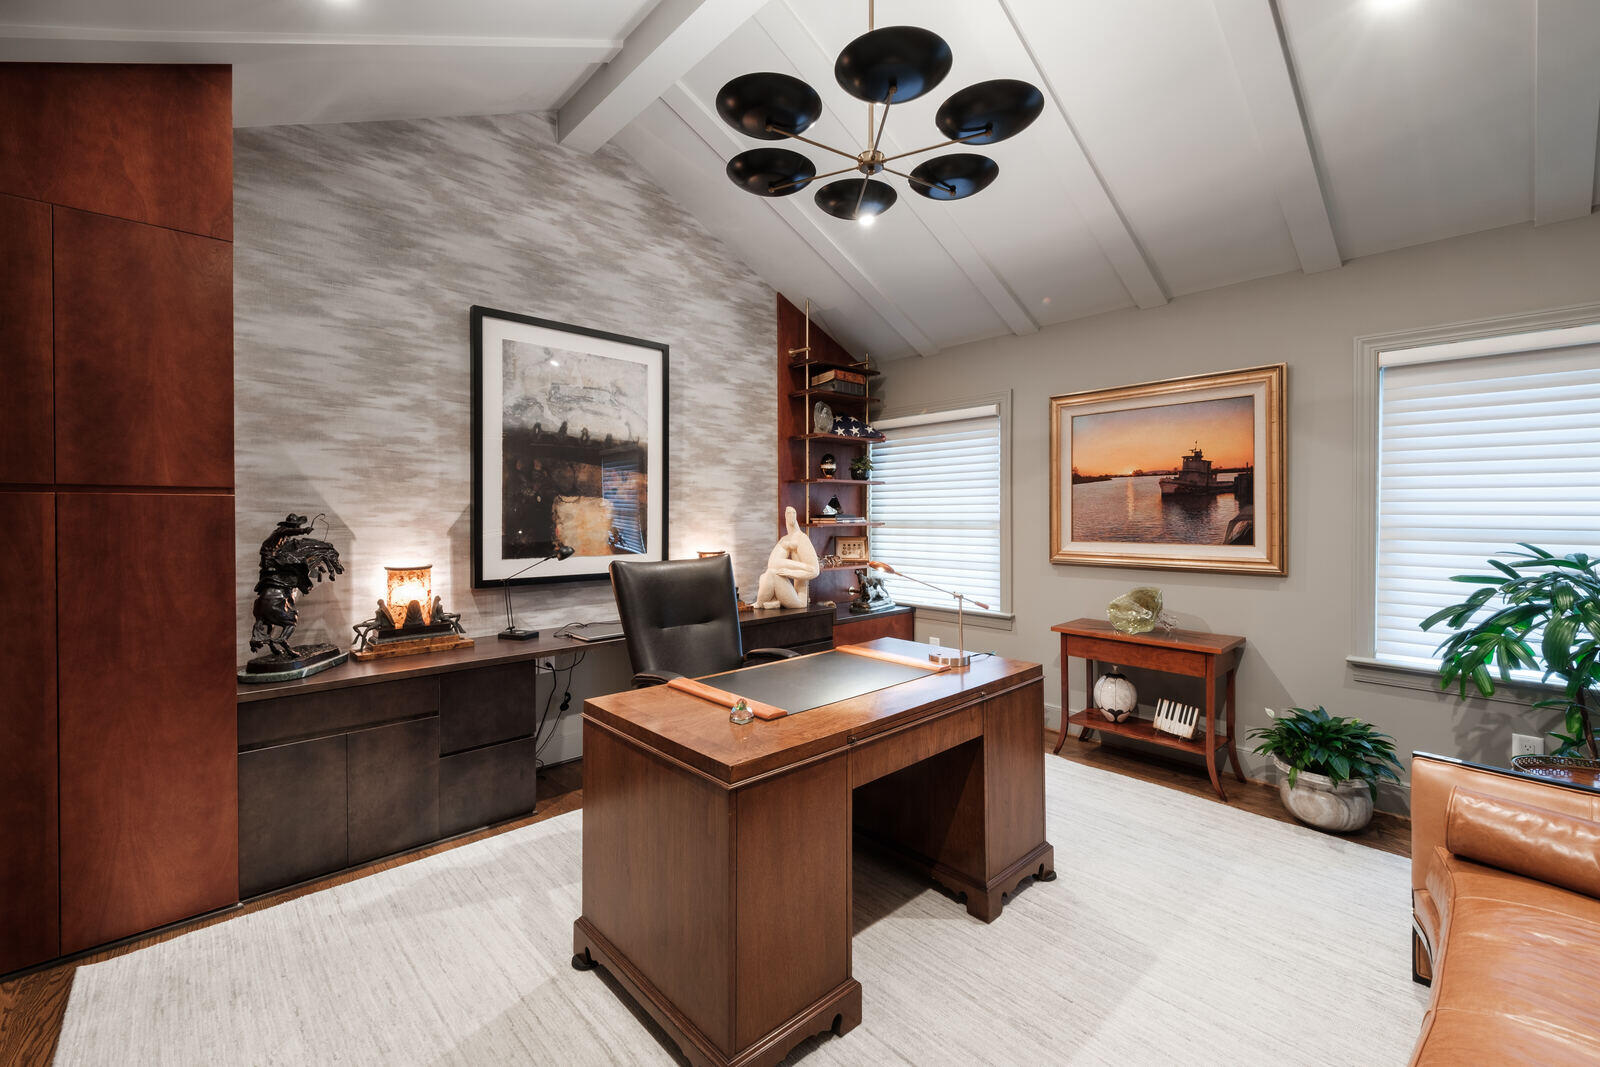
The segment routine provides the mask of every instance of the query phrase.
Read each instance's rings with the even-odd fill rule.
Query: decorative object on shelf
[[[247,662],[237,675],[241,682],[256,683],[284,681],[307,677],[346,662],[349,654],[338,647],[327,643],[294,646],[289,643],[298,623],[297,595],[307,593],[325,577],[332,582],[344,571],[337,550],[328,542],[310,537],[316,521],[290,512],[262,542],[259,550],[260,566],[249,646],[251,652],[267,651]]]
[[[1393,739],[1360,719],[1330,716],[1320,705],[1314,709],[1292,708],[1281,714],[1267,708],[1272,725],[1251,730],[1249,736],[1261,740],[1253,751],[1268,756],[1280,774],[1280,796],[1286,808],[1299,820],[1320,829],[1341,833],[1359,830],[1370,821],[1380,779],[1399,782],[1400,765],[1394,754]]]
[[[612,559],[657,560],[666,559],[668,460],[667,444],[668,350],[667,345],[474,305],[471,309],[473,482],[472,529],[474,588],[575,580],[606,580]],[[551,558],[562,545],[573,551],[531,575],[529,564]]]
[[[738,698],[730,709],[730,722],[740,725],[748,724],[754,720],[754,714],[747,700],[743,698]]]
[[[1111,671],[1102,675],[1095,683],[1092,696],[1093,704],[1108,721],[1118,723],[1126,721],[1137,709],[1137,694],[1135,686],[1114,666]]]
[[[873,560],[868,565],[873,569],[911,581],[952,597],[956,600],[958,616],[958,647],[953,650],[940,650],[929,654],[930,661],[951,669],[964,671],[971,666],[972,656],[965,648],[964,637],[964,605],[969,599],[980,609],[989,610],[989,605],[960,593],[937,586],[899,571],[887,563]]]
[[[837,555],[842,561],[866,561],[869,557],[869,543],[867,537],[838,537],[835,543]]]
[[[895,602],[888,592],[884,580],[871,573],[868,569],[862,568],[855,571],[857,582],[849,591],[855,597],[849,606],[849,611],[854,614],[862,614],[884,610],[896,606]]]
[[[836,459],[832,453],[825,453],[822,457],[819,463],[819,474],[822,479],[831,480],[835,477],[838,467]]]
[[[1185,739],[1195,739],[1198,730],[1203,733],[1199,725],[1201,710],[1198,706],[1188,705],[1168,699],[1162,699],[1157,704],[1152,724],[1155,730]]]
[[[1469,680],[1484,698],[1495,693],[1494,668],[1535,670],[1562,683],[1561,695],[1531,704],[1534,709],[1562,710],[1564,732],[1551,733],[1558,746],[1553,755],[1567,757],[1583,755],[1600,771],[1600,740],[1590,709],[1600,693],[1600,559],[1579,552],[1559,556],[1529,543],[1518,545],[1526,552],[1487,562],[1496,573],[1457,575],[1452,580],[1475,588],[1465,600],[1434,613],[1419,625],[1425,632],[1442,622],[1454,631],[1438,647],[1441,689],[1456,688],[1465,699]],[[1474,623],[1481,610],[1495,600],[1504,604]],[[1530,634],[1542,634],[1537,650],[1528,643]],[[1540,773],[1540,767],[1527,767],[1531,773]]]
[[[833,433],[836,420],[832,409],[826,402],[818,401],[813,405],[813,433]]]
[[[1010,78],[977,83],[951,95],[936,112],[935,124],[946,139],[925,147],[889,154],[883,150],[883,135],[891,107],[912,101],[937,88],[951,69],[953,57],[949,44],[930,30],[912,26],[875,27],[874,3],[868,0],[868,32],[848,44],[839,54],[834,68],[835,80],[849,94],[867,103],[866,149],[853,153],[802,136],[822,114],[821,97],[805,81],[773,71],[742,75],[724,84],[716,99],[717,112],[734,130],[761,141],[793,139],[851,160],[851,165],[820,175],[806,156],[786,149],[758,148],[736,155],[726,166],[727,177],[747,192],[768,197],[791,195],[820,179],[857,171],[863,177],[838,179],[816,190],[816,204],[833,217],[869,224],[897,201],[896,189],[876,177],[885,173],[906,179],[912,191],[937,202],[962,199],[986,188],[999,173],[994,160],[976,153],[956,153],[929,159],[909,173],[887,166],[894,161],[953,145],[989,145],[1023,132],[1043,112],[1044,96],[1034,85]]]
[[[540,630],[520,628],[515,623],[511,593],[512,580],[532,569],[553,560],[560,561],[571,557],[575,552],[570,546],[560,545],[554,552],[530,564],[501,582],[506,614],[506,627],[496,635],[499,640],[523,641],[535,639],[540,636]]]
[[[872,469],[872,461],[868,454],[864,453],[853,458],[849,465],[852,478],[859,481],[867,479]]]
[[[1285,364],[1281,364],[1059,396],[1051,398],[1051,479],[1050,562],[1286,575],[1285,444]]]
[[[869,426],[860,419],[853,416],[837,416],[832,421],[829,432],[839,436],[860,438],[869,441],[880,441],[884,439],[883,434]]]
[[[821,515],[826,518],[836,518],[840,516],[841,511],[841,507],[837,496],[831,496],[821,511]]]
[[[838,369],[830,369],[811,376],[809,386],[812,392],[824,392],[849,397],[864,397],[868,395],[867,375],[856,372]]]
[[[820,574],[820,562],[809,536],[800,528],[796,509],[792,506],[785,509],[786,533],[780,538],[769,555],[767,567],[760,577],[755,607],[765,609],[782,607],[802,608],[807,606],[809,582]]]
[[[1134,588],[1110,601],[1107,606],[1107,618],[1115,629],[1123,633],[1134,635],[1150,632],[1158,625],[1170,633],[1178,621],[1163,609],[1163,594],[1161,588],[1145,586]]]
[[[464,636],[459,615],[445,612],[441,598],[433,594],[431,583],[431,564],[415,566],[386,566],[386,595],[379,602],[374,618],[352,626],[357,641],[351,655],[360,661],[441,651],[473,646],[473,640]]]

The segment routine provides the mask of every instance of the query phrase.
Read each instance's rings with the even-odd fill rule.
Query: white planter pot
[[[1347,780],[1335,786],[1326,776],[1300,771],[1292,788],[1289,783],[1290,768],[1277,757],[1272,755],[1271,761],[1280,774],[1279,790],[1282,801],[1291,814],[1304,823],[1323,830],[1340,833],[1352,832],[1363,828],[1371,821],[1373,805],[1367,782],[1359,780]]]

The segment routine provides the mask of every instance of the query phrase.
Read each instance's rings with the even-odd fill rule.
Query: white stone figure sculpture
[[[809,601],[809,581],[820,574],[820,562],[809,537],[799,526],[796,509],[790,505],[785,512],[786,534],[779,539],[769,556],[767,568],[760,577],[755,607],[767,609],[783,607],[805,608]]]

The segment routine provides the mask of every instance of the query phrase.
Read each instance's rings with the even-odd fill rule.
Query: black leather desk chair
[[[610,566],[611,581],[637,688],[663,684],[675,677],[697,677],[734,669],[755,662],[794,657],[798,654],[788,649],[764,648],[743,652],[731,558],[727,555],[690,560],[653,562],[613,562]]]

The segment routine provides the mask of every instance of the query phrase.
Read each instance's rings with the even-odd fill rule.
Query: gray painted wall
[[[1429,692],[1355,680],[1344,658],[1354,653],[1351,620],[1363,593],[1353,572],[1351,500],[1360,491],[1353,468],[1355,337],[1600,300],[1600,216],[1543,228],[1513,227],[1366,258],[1327,273],[1285,275],[1184,297],[1158,309],[1119,311],[1022,336],[975,343],[926,359],[909,359],[884,365],[895,412],[1009,387],[1013,391],[1012,474],[1015,630],[968,629],[968,644],[1046,663],[1048,703],[1059,702],[1059,647],[1050,625],[1081,616],[1102,616],[1107,601],[1137,584],[1158,584],[1184,627],[1241,634],[1250,640],[1239,680],[1240,731],[1267,722],[1261,708],[1324,703],[1332,713],[1367,717],[1395,736],[1402,751],[1427,750],[1505,764],[1512,731],[1542,733],[1552,718],[1505,702],[1461,701]],[[1288,362],[1289,575],[1280,578],[1056,565],[1048,563],[1048,399],[1051,395],[1277,362]],[[918,632],[954,643],[954,625],[923,619]],[[1082,708],[1082,664],[1072,661],[1073,707]],[[1246,756],[1247,773],[1264,778],[1261,758]],[[1405,797],[1390,794],[1383,805],[1398,809]]]
[[[741,586],[753,587],[773,538],[775,305],[773,291],[613,148],[588,156],[557,146],[547,115],[507,116],[238,130],[235,139],[235,350],[239,636],[242,659],[260,540],[286,512],[326,513],[347,574],[301,599],[301,637],[347,643],[353,622],[372,616],[387,563],[430,561],[447,610],[460,612],[469,635],[491,635],[503,625],[500,592],[470,589],[469,305],[480,304],[667,343],[671,347],[670,552],[680,557],[705,547],[731,549]],[[513,593],[521,623],[556,626],[572,620],[616,617],[608,583],[591,582],[520,588]],[[623,686],[622,656],[613,648],[595,658],[605,669],[589,691]]]

